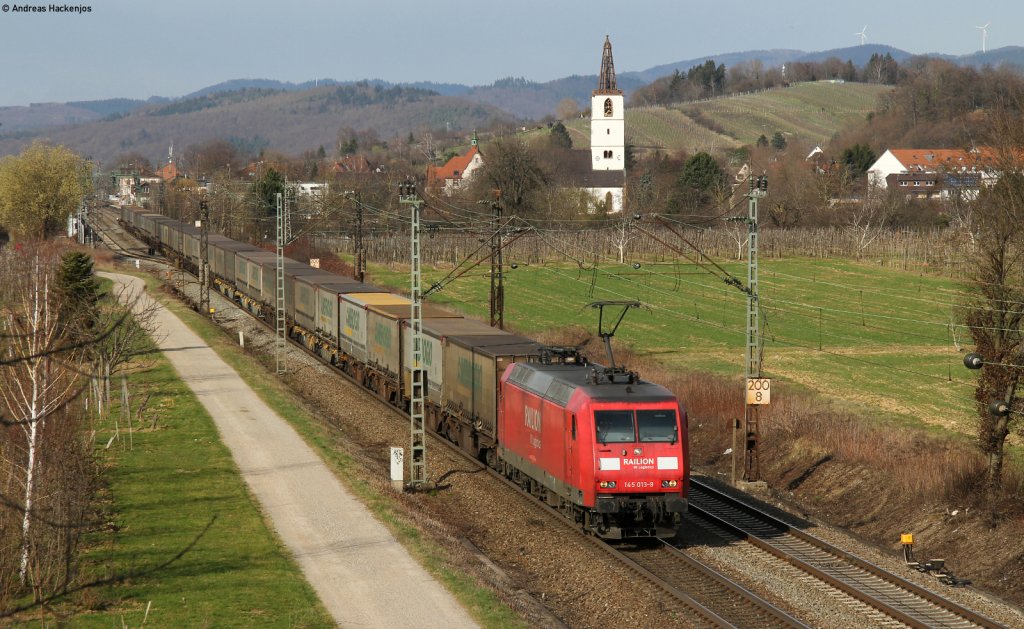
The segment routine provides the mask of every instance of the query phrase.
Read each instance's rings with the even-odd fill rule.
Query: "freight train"
[[[422,351],[427,380],[425,414],[426,428],[451,441],[578,523],[585,531],[610,540],[671,535],[677,530],[687,507],[689,476],[687,417],[675,396],[663,386],[641,380],[635,373],[591,363],[576,351],[544,346],[528,338],[502,331],[431,305],[424,305],[422,312],[425,341]],[[284,307],[288,337],[393,405],[407,412],[411,393],[411,301],[404,296],[284,258]],[[213,287],[253,315],[273,325],[277,317],[276,254],[219,235],[209,234],[207,254]],[[140,208],[121,207],[121,226],[194,273],[202,260],[200,229]]]

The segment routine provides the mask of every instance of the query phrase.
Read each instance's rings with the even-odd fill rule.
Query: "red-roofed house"
[[[474,132],[469,150],[464,154],[453,157],[444,166],[429,166],[427,173],[427,184],[429,188],[439,189],[447,195],[451,194],[471,178],[473,172],[483,165],[483,160],[478,148],[478,140]]]
[[[992,185],[998,177],[995,153],[986,146],[969,150],[955,149],[888,149],[868,170],[868,184],[875,189],[897,188],[905,191],[908,196],[918,198],[948,198],[957,193],[969,199],[976,197],[982,186]]]
[[[349,155],[340,158],[333,163],[330,169],[334,174],[345,173],[353,173],[364,174],[372,172],[374,169],[366,158],[361,155]]]
[[[169,183],[179,178],[183,178],[186,176],[182,173],[180,173],[176,165],[173,161],[169,161],[167,164],[157,170],[155,174],[165,183]]]

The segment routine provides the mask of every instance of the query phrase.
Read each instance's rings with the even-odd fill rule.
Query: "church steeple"
[[[617,89],[615,72],[610,37],[606,34],[606,40],[603,47],[602,59],[598,87],[593,94],[621,94],[622,92]]]
[[[625,141],[624,100],[623,92],[617,88],[610,39],[607,35],[604,44],[598,89],[593,91],[591,102],[591,142],[592,166],[594,170],[624,170]]]

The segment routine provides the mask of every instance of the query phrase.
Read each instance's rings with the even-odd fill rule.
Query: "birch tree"
[[[6,272],[4,297],[0,314],[5,353],[10,357],[25,357],[4,365],[0,374],[0,409],[11,424],[21,433],[23,449],[21,468],[22,503],[21,542],[18,575],[22,585],[26,585],[28,564],[30,560],[37,477],[42,466],[41,443],[47,430],[48,420],[68,403],[75,393],[78,350],[62,351],[62,326],[55,276],[56,261],[52,252],[44,248],[6,251],[0,263]]]

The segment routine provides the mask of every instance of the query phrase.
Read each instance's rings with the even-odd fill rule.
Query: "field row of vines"
[[[642,227],[643,231],[618,226],[591,230],[535,230],[518,237],[505,250],[505,261],[526,264],[549,262],[574,262],[582,266],[686,260],[667,245],[677,248],[700,262],[703,256],[718,261],[737,261],[746,259],[747,241],[746,225],[737,224],[736,228],[711,230],[683,229],[673,231],[648,225]],[[930,273],[955,279],[966,278],[975,244],[969,233],[954,229],[918,230],[874,230],[847,228],[821,228],[813,229],[761,230],[759,244],[760,259],[805,258],[858,260],[885,268]],[[423,262],[441,266],[458,264],[480,248],[480,234],[436,233],[423,238]],[[365,238],[368,259],[385,264],[406,264],[409,258],[409,233],[391,232]],[[319,247],[351,254],[352,240],[324,236],[317,239]]]

